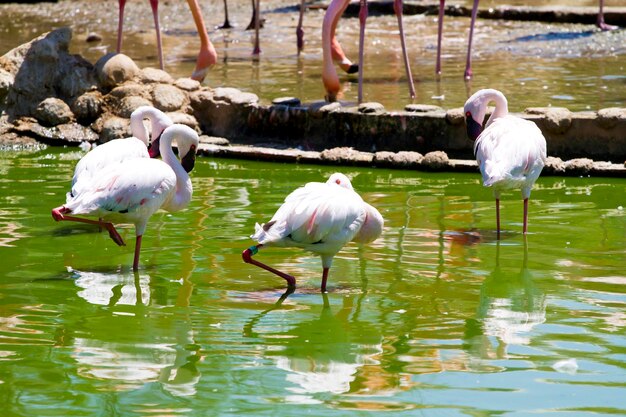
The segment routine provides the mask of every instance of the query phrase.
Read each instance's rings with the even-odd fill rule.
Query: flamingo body
[[[523,232],[527,233],[527,220],[528,200],[533,186],[544,166],[547,155],[546,148],[546,141],[540,129],[532,122],[508,114],[508,105],[505,96],[499,91],[492,89],[484,89],[478,91],[467,100],[464,107],[466,117],[468,136],[475,141],[474,151],[482,176],[484,185],[492,187],[496,201],[497,232],[499,238],[500,232],[499,201],[502,190],[520,189],[524,200],[524,221]],[[482,124],[490,101],[496,101],[496,107],[483,129]]]
[[[264,225],[256,224],[254,234],[250,237],[259,243],[258,247],[265,246],[298,247],[312,252],[321,256],[324,271],[321,291],[324,291],[328,272],[334,257],[348,242],[368,243],[376,239],[382,232],[384,220],[375,208],[365,202],[353,189],[349,180],[345,175],[337,173],[332,175],[326,183],[311,182],[289,194],[270,221]],[[255,262],[249,262],[269,270],[286,279],[290,285],[296,285],[293,277],[259,265]],[[246,255],[247,249],[244,253],[244,261],[251,261],[251,254]]]

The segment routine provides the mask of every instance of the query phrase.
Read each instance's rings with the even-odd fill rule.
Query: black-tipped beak
[[[196,149],[195,145],[192,145],[189,151],[181,160],[181,164],[187,173],[191,172],[193,169],[195,165]]]
[[[469,114],[469,111],[466,115],[466,122],[467,136],[473,141],[474,141],[478,138],[482,131],[482,125],[475,121],[470,112]]]
[[[156,158],[160,156],[160,152],[159,148],[160,144],[160,135],[159,135],[152,141],[148,148],[148,151],[150,158]]]

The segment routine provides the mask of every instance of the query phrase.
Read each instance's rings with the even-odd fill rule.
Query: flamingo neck
[[[130,127],[132,136],[142,141],[147,147],[149,142],[147,129],[143,123],[143,114],[137,115],[133,114],[130,121]]]
[[[508,103],[506,97],[499,91],[491,89],[487,89],[485,93],[485,97],[484,106],[486,107],[489,102],[493,101],[496,103],[495,108],[487,122],[486,127],[490,125],[494,121],[498,118],[508,116]]]
[[[151,126],[151,133],[153,141],[156,137],[160,136],[164,129],[172,124],[168,117],[161,111],[149,106],[145,106],[140,108],[131,114],[130,123],[131,132],[133,136],[139,139],[147,146],[149,142],[149,135],[143,121],[145,119],[149,119]]]
[[[191,200],[192,192],[192,184],[189,176],[182,166],[172,149],[172,142],[174,138],[179,138],[183,135],[177,130],[177,126],[171,126],[163,136],[162,136],[159,149],[163,160],[174,172],[176,176],[176,183],[175,192],[171,199],[162,207],[166,210],[172,212],[180,210],[186,207]]]
[[[384,221],[382,216],[379,211],[368,203],[364,203],[366,212],[366,218],[359,231],[352,241],[359,243],[368,243],[373,241],[381,235],[383,229]]]

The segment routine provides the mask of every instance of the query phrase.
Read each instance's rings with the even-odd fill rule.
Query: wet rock
[[[575,173],[586,174],[594,168],[594,161],[590,159],[586,158],[578,158],[569,160],[564,163],[565,170]]]
[[[382,151],[374,153],[373,163],[382,167],[393,167],[414,168],[418,167],[424,156],[417,152],[408,151],[392,152]]]
[[[100,116],[103,111],[103,100],[101,94],[98,92],[88,92],[78,97],[71,105],[71,110],[79,122],[83,124],[89,124],[96,120]]]
[[[277,98],[273,100],[272,99],[272,104],[276,105],[291,106],[296,107],[301,105],[301,103],[300,99],[293,97],[280,97],[282,98]]]
[[[73,114],[69,106],[64,101],[57,98],[52,97],[44,100],[38,105],[35,111],[35,116],[38,121],[45,126],[55,126],[61,124],[67,123],[72,120]]]
[[[561,134],[567,131],[571,125],[572,119],[572,114],[569,109],[557,107],[537,107],[533,108],[526,108],[525,113],[532,115],[540,115],[544,116],[537,122],[544,126],[547,131],[554,133]]]
[[[311,106],[310,110],[309,110],[311,114],[318,116],[323,116],[324,114],[334,112],[340,110],[342,107],[339,102],[334,102],[330,103],[321,103],[318,105]]]
[[[385,108],[384,107],[381,103],[373,102],[369,102],[365,103],[361,103],[358,107],[358,111],[361,113],[366,114],[381,114],[385,112]]]
[[[202,144],[207,144],[223,146],[229,146],[230,144],[229,140],[225,138],[212,136],[203,135],[199,137],[201,145]]]
[[[4,101],[14,81],[14,76],[0,68],[0,103]]]
[[[232,104],[253,104],[258,103],[259,100],[257,94],[247,93],[243,92],[235,88],[225,87],[220,87],[213,90],[213,98],[216,100],[222,100]]]
[[[373,154],[365,152],[358,151],[348,147],[336,147],[338,148],[326,149],[320,153],[320,158],[323,160],[339,164],[370,164],[373,159]]]
[[[446,153],[442,151],[434,151],[426,154],[421,161],[421,166],[431,170],[439,170],[447,168],[449,165],[449,159]]]
[[[171,112],[182,108],[187,101],[187,96],[183,91],[172,85],[164,84],[159,84],[153,89],[152,96],[155,107],[165,112]]]
[[[454,109],[451,109],[446,112],[446,119],[450,124],[455,125],[459,125],[464,123],[465,121],[465,117],[464,113],[463,108],[458,108]]]
[[[120,99],[127,97],[132,97],[137,96],[147,98],[150,96],[146,92],[146,86],[141,84],[136,83],[131,81],[115,87],[108,94],[108,96]]]
[[[546,159],[544,169],[546,173],[550,173],[552,174],[557,173],[561,173],[565,172],[566,167],[564,162],[561,158],[548,156]]]
[[[139,74],[140,70],[131,58],[123,54],[109,53],[100,58],[96,63],[96,73],[101,86],[108,89],[112,89],[116,86],[134,78]]]
[[[194,129],[199,129],[199,124],[195,117],[191,115],[185,113],[179,112],[175,112],[171,113],[167,113],[173,123],[182,124],[186,125]]]
[[[606,129],[613,129],[621,120],[622,122],[626,121],[626,108],[607,108],[597,111],[597,121],[600,126]]]
[[[199,81],[189,78],[180,78],[176,80],[175,79],[174,85],[178,88],[184,91],[190,92],[198,90],[201,88],[201,84]]]
[[[139,81],[143,83],[150,84],[154,83],[169,84],[173,84],[174,80],[171,75],[164,71],[160,69],[148,67],[143,69],[139,71],[138,76]]]
[[[128,96],[121,99],[118,104],[114,111],[117,116],[124,118],[130,118],[131,113],[136,109],[141,106],[152,106],[152,102],[140,96]]]
[[[112,117],[97,119],[94,129],[98,128],[100,134],[99,138],[99,142],[104,143],[114,139],[124,138],[130,136],[130,124],[128,119],[112,116]]]
[[[404,110],[408,112],[415,113],[425,113],[443,111],[443,108],[439,106],[422,104],[409,104],[405,106]]]
[[[92,142],[97,140],[98,136],[90,129],[82,126],[76,123],[68,123],[50,127],[43,126],[38,123],[32,118],[19,118],[14,125],[15,131],[23,135],[32,137],[41,142],[54,145],[60,145],[69,143],[77,145],[83,141],[87,141]]]
[[[205,112],[213,103],[213,92],[209,90],[202,90],[195,92],[191,93],[189,97],[192,108],[197,111],[201,112]]]

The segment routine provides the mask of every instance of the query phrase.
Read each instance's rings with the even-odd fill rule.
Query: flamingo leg
[[[119,0],[118,3],[119,8],[118,21],[118,28],[117,47],[116,52],[119,53],[121,52],[122,42],[123,23],[124,17],[124,12],[126,1],[127,0]]]
[[[606,24],[604,20],[603,7],[604,0],[599,0],[599,11],[597,19],[597,25],[601,30],[606,31],[618,29],[618,26],[610,25]]]
[[[324,267],[323,270],[322,281],[321,288],[321,292],[323,293],[327,293],[327,291],[326,286],[329,272],[329,268]]]
[[[160,69],[163,70],[164,68],[162,45],[160,26],[159,22],[158,9],[158,0],[150,0],[150,4],[152,9],[153,16],[156,33],[157,45],[158,56]]]
[[[442,41],[443,21],[445,9],[445,0],[440,0],[438,20],[438,39],[437,48],[436,67],[435,71],[437,75],[441,75],[441,57]]]
[[[367,0],[360,0],[359,23],[360,23],[359,44],[359,60],[358,83],[358,103],[361,103],[363,98],[362,85],[363,87],[363,78],[364,56],[364,44],[365,28],[366,22],[368,15],[368,9]]]
[[[523,213],[523,234],[526,235],[527,231],[528,208],[528,198],[527,198],[523,200],[523,208],[524,206]]]
[[[117,245],[122,246],[126,246],[122,238],[117,231],[112,223],[99,220],[98,221],[94,220],[71,216],[67,216],[66,213],[70,213],[68,209],[62,206],[52,210],[52,216],[55,221],[72,221],[89,224],[96,225],[100,227],[107,229],[111,238]]]
[[[257,16],[257,6],[255,0],[251,0],[252,8],[252,14],[251,19],[247,27],[246,26],[246,30],[250,30],[254,28],[255,28],[255,24]],[[259,19],[259,27],[262,28],[264,27],[264,23],[263,19]]]
[[[304,45],[304,32],[302,28],[303,24],[303,17],[305,9],[305,0],[301,0],[299,14],[299,18],[296,30],[297,42],[297,50],[299,55],[303,49]]]
[[[403,26],[403,0],[394,0],[394,10],[397,17],[402,50],[405,67],[409,85],[409,89],[410,97],[413,98],[416,96],[414,84],[411,72],[410,64],[407,51],[406,44],[405,36]]]
[[[223,29],[227,29],[232,28],[232,26],[229,21],[228,7],[227,0],[224,0],[224,16],[225,16],[223,25],[218,28]]]
[[[497,238],[499,241],[500,237],[500,202],[499,198],[496,198],[496,209],[497,227]]]
[[[143,235],[138,235],[137,237],[136,235],[136,240],[133,265],[133,270],[136,271],[138,270],[140,253],[141,248],[142,236]]]
[[[254,14],[254,20],[255,36],[253,52],[252,54],[257,57],[261,54],[259,37],[260,21],[260,0],[254,0],[256,5],[255,9],[256,11]]]
[[[242,252],[242,257],[245,262],[259,267],[275,274],[286,280],[289,288],[295,288],[296,284],[295,278],[293,276],[289,275],[267,265],[253,259],[252,260],[252,256],[258,253],[258,249],[263,246],[261,244],[254,246],[247,249]]]
[[[472,78],[471,61],[471,51],[475,22],[478,10],[479,0],[474,0],[471,18],[469,38],[468,41],[468,47],[466,63],[466,67],[465,71],[464,76],[467,80]]]
[[[200,51],[197,58],[196,66],[191,78],[198,81],[202,81],[206,76],[210,67],[216,64],[217,60],[217,53],[209,38],[203,18],[197,0],[187,0],[190,9],[201,41]]]

